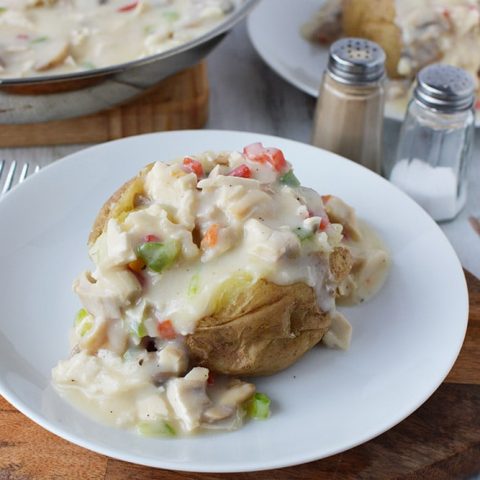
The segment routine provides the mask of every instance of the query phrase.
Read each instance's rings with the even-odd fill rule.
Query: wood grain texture
[[[202,128],[207,121],[209,92],[207,75],[205,62],[167,78],[138,98],[124,105],[91,115],[67,120],[25,125],[2,125],[0,129],[0,147],[13,147],[43,145],[77,144],[102,142],[139,134],[170,130]]]
[[[252,473],[230,474],[202,474],[158,470],[127,463],[105,457],[73,445],[48,432],[32,422],[0,397],[0,480],[60,479],[127,480],[195,480],[248,480],[327,479],[331,480],[368,479],[400,479],[404,480],[464,478],[480,471],[480,366],[478,353],[480,349],[480,281],[466,273],[470,296],[470,317],[465,344],[458,360],[447,379],[425,404],[397,426],[369,442],[343,453],[316,462],[283,469]]]

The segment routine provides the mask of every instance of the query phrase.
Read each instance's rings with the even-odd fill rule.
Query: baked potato
[[[322,43],[331,43],[342,36],[366,38],[380,44],[387,54],[386,66],[389,78],[396,80],[413,80],[417,72],[426,65],[440,61],[462,68],[470,72],[477,82],[480,65],[480,56],[477,52],[480,41],[480,3],[463,0],[441,0],[433,4],[423,0],[416,2],[401,2],[393,0],[328,0],[321,8],[319,12],[303,26],[302,33],[309,40]],[[391,93],[392,97],[404,93],[407,85],[397,82]]]
[[[390,78],[398,78],[401,76],[397,69],[400,59],[402,51],[402,34],[400,29],[395,22],[396,14],[395,0],[343,0],[342,23],[342,29],[345,35],[351,37],[357,37],[369,39],[381,45],[387,55],[386,66],[387,71]]]
[[[215,299],[215,305],[212,312],[199,320],[193,333],[186,336],[186,343],[192,363],[222,374],[248,376],[273,374],[290,366],[321,340],[331,325],[331,316],[320,309],[314,288],[302,283],[287,285],[278,285],[264,279],[251,283],[248,279],[232,277],[219,287]],[[144,178],[154,164],[150,164],[135,177],[119,188],[107,201],[98,213],[89,237],[89,247],[93,247],[96,241],[105,231],[110,219],[123,220],[127,214],[142,204],[145,197]],[[338,246],[325,259],[329,267],[329,281],[332,285],[332,289],[346,279],[352,267],[352,258],[347,248]]]
[[[242,152],[209,153],[185,157],[169,164],[158,162],[147,166],[112,195],[97,214],[87,243],[95,269],[82,272],[72,286],[84,306],[77,314],[72,331],[73,355],[56,366],[51,375],[58,390],[108,422],[127,428],[135,427],[140,434],[168,436],[208,429],[238,429],[246,415],[264,419],[269,416],[269,397],[255,392],[255,385],[231,377],[269,375],[289,367],[321,340],[326,347],[348,349],[352,326],[335,308],[336,300],[360,301],[373,292],[382,257],[369,255],[369,242],[350,207],[334,196],[320,197],[315,191],[301,186],[281,151],[258,144],[247,145]]]

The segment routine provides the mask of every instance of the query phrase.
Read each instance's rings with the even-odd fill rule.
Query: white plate
[[[464,338],[468,312],[468,296],[462,268],[451,246],[434,221],[408,197],[377,175],[345,159],[304,144],[265,135],[224,131],[187,131],[156,134],[125,139],[84,150],[46,168],[5,196],[0,202],[0,393],[23,413],[50,431],[79,445],[109,456],[136,463],[169,469],[214,472],[245,471],[275,468],[311,461],[351,448],[383,432],[402,420],[422,404],[440,384],[454,363]],[[335,193],[354,205],[362,217],[379,231],[392,253],[393,267],[385,287],[374,300],[346,312],[354,327],[352,346],[347,352],[315,348],[294,366],[280,374],[256,380],[259,391],[266,392],[273,400],[272,417],[267,421],[249,423],[237,432],[170,440],[145,438],[95,423],[60,399],[49,387],[51,367],[68,355],[67,338],[72,319],[79,305],[71,290],[72,279],[87,266],[86,239],[96,213],[107,197],[146,163],[210,149],[237,149],[256,141],[281,148],[303,182],[323,193]]]
[[[318,11],[324,0],[263,0],[249,16],[247,25],[250,38],[257,52],[262,58],[276,73],[301,90],[312,96],[317,97],[322,75],[327,65],[329,46],[314,44],[304,39],[300,32],[301,27]],[[407,104],[406,97],[392,101],[387,101],[385,108],[385,116],[395,120],[402,121],[405,115]],[[480,126],[480,117],[478,113],[476,125]]]

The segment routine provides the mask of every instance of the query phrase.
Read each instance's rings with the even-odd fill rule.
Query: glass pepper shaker
[[[350,159],[378,173],[381,169],[384,103],[385,99],[385,53],[379,45],[368,40],[357,38],[344,38],[333,43],[330,49],[328,65],[323,77],[316,106],[312,141],[313,145],[326,149]]]
[[[437,221],[451,220],[461,211],[466,201],[467,189],[467,170],[472,156],[475,125],[474,105],[475,101],[475,88],[473,80],[466,71],[449,65],[435,64],[426,67],[420,71],[417,77],[417,83],[402,126],[396,155],[392,164],[385,165],[385,176],[414,199]]]

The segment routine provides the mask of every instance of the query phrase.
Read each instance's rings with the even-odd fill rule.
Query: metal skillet
[[[205,57],[224,37],[230,29],[249,13],[258,0],[236,0],[234,9],[227,15],[223,21],[204,34],[190,41],[164,52],[129,62],[91,70],[64,74],[17,78],[0,79],[0,124],[14,124],[46,122],[91,114],[125,102],[141,94],[168,76],[193,65]]]

